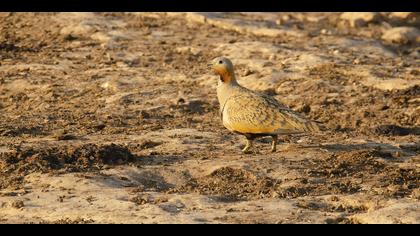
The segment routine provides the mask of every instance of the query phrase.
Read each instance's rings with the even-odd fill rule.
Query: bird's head
[[[223,57],[218,57],[213,59],[209,65],[216,74],[220,76],[220,78],[221,82],[225,83],[229,83],[235,81],[235,76],[232,62],[227,58]]]

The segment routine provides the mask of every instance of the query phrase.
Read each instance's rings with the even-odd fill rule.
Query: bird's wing
[[[230,130],[242,133],[253,133],[276,134],[284,134],[299,133],[309,131],[315,131],[316,129],[315,123],[305,118],[284,105],[280,104],[278,101],[271,97],[249,91],[232,95],[226,102],[223,112],[223,125]]]

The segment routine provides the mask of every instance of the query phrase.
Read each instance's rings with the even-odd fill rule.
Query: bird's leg
[[[246,145],[242,151],[243,153],[248,154],[250,153],[250,148],[252,147],[252,143],[253,139],[251,139],[247,138],[247,140]]]
[[[275,152],[276,150],[276,146],[278,137],[277,135],[273,135],[272,138],[271,148],[271,152]]]

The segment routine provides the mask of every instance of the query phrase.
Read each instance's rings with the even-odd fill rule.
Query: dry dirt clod
[[[15,208],[20,209],[24,207],[25,206],[23,201],[21,200],[16,200],[15,202],[14,200],[11,204],[12,207]]]

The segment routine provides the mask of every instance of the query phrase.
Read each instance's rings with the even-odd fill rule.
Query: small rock
[[[370,112],[366,111],[363,112],[363,117],[365,118],[369,116],[370,114]]]
[[[176,207],[180,209],[180,208],[184,208],[185,206],[182,202],[178,201],[175,203],[175,205]]]
[[[337,196],[331,196],[330,199],[330,201],[336,202],[340,200]]]
[[[378,13],[370,12],[346,12],[341,14],[340,19],[344,20],[348,22],[349,22],[351,27],[361,27],[365,26],[369,23],[375,22],[379,19],[380,15]]]
[[[277,94],[274,88],[266,88],[268,89],[264,89],[263,92],[264,93],[270,96],[276,96]]]
[[[383,105],[378,108],[382,111],[387,110],[390,108],[388,105],[387,105]]]
[[[77,139],[77,136],[76,136],[72,134],[68,134],[66,130],[59,130],[53,134],[53,136],[56,140],[60,141],[65,140],[73,140]]]
[[[414,189],[411,195],[412,198],[415,199],[420,200],[420,189]]]
[[[289,15],[285,15],[283,16],[279,19],[278,19],[274,22],[278,25],[281,25],[289,21],[291,18]]]
[[[78,39],[79,38],[71,34],[69,34],[64,36],[64,40],[71,41]]]
[[[93,126],[94,129],[99,131],[105,128],[107,126],[103,123],[101,122]]]
[[[245,77],[246,76],[253,74],[253,71],[249,70],[250,69],[245,69],[245,70],[242,75],[243,76]]]
[[[164,59],[164,62],[168,64],[170,64],[174,59],[172,57],[168,56],[167,55]]]
[[[140,118],[143,119],[147,119],[151,117],[151,116],[148,112],[144,111],[141,111],[140,114]]]
[[[383,36],[382,34],[382,39],[387,42],[393,43],[404,44],[420,42],[420,32],[417,28],[413,27],[395,27],[384,32]]]
[[[409,100],[408,99],[408,103],[414,103],[412,104],[419,103],[420,105],[420,97],[416,98],[413,98]],[[1,108],[1,103],[0,106]]]
[[[284,21],[288,21],[292,18],[288,15],[283,15],[285,16],[282,16],[281,20]]]
[[[277,59],[277,56],[275,54],[271,54],[268,59],[271,61],[273,61]]]
[[[176,105],[178,105],[186,103],[186,100],[185,99],[181,97],[182,98],[177,98],[176,101]]]
[[[402,61],[398,63],[397,66],[402,67],[410,67],[411,65],[411,64],[407,62]]]

